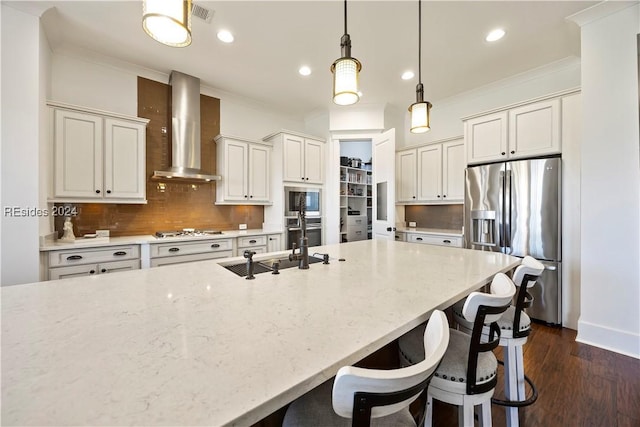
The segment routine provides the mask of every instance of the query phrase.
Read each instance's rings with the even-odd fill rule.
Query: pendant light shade
[[[142,22],[143,28],[148,35],[157,41],[166,45],[174,47],[185,47],[191,44],[191,0],[143,0],[143,18]]]
[[[350,105],[359,101],[359,73],[362,67],[360,62],[356,59],[351,57],[351,43],[349,34],[347,32],[347,2],[344,0],[344,25],[345,29],[344,34],[341,39],[341,49],[342,57],[336,60],[332,65],[330,69],[333,74],[333,102],[339,105]]]
[[[430,130],[430,112],[432,105],[429,101],[424,101],[424,91],[421,79],[421,0],[418,0],[419,6],[419,33],[418,48],[419,70],[419,82],[416,88],[416,102],[409,107],[409,111],[411,116],[411,122],[410,133],[424,133]]]

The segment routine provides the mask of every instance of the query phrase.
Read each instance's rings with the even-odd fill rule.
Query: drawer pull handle
[[[417,237],[416,239],[417,241],[421,241],[424,239],[420,237]]]
[[[174,247],[172,248],[171,249],[170,247],[169,252],[177,252],[181,249]]]
[[[220,246],[220,244],[214,243],[216,244],[212,244],[211,247],[212,248],[219,248]]]
[[[123,251],[118,251],[113,253],[114,256],[123,256],[127,254],[127,252]]]
[[[95,270],[91,270],[90,269],[89,274],[95,274]]]
[[[252,240],[249,241],[249,243],[253,244],[257,243],[257,241],[252,239]]]
[[[443,243],[449,244],[452,242],[450,240],[446,239],[442,241],[444,242]]]
[[[107,271],[107,269],[103,268],[102,270],[101,268],[101,273],[106,273]]]
[[[69,256],[65,259],[70,260],[79,260],[83,258],[82,256],[78,255],[71,255],[73,256]]]

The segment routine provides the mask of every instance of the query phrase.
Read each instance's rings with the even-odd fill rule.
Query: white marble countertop
[[[382,240],[369,240],[314,248],[309,251],[331,254],[331,264],[313,263],[308,270],[286,269],[279,275],[257,274],[255,280],[244,280],[220,265],[244,258],[205,261],[118,273],[2,287],[2,425],[251,425],[331,377],[342,366],[352,364],[385,345],[427,319],[435,308],[443,309],[488,281],[496,273],[514,268],[521,260],[504,254]],[[256,259],[271,259],[275,254],[256,255]]]
[[[409,233],[428,234],[435,234],[456,237],[462,237],[463,233],[461,229],[449,229],[427,228],[412,227],[402,226],[396,226],[396,231],[401,232]]]
[[[116,237],[104,238],[89,238],[85,239],[80,237],[72,242],[48,241],[40,246],[40,251],[45,251],[75,249],[134,244],[153,244],[170,242],[189,241],[206,240],[232,238],[247,236],[275,234],[280,234],[284,231],[257,229],[250,229],[246,230],[225,230],[220,234],[215,234],[195,237],[191,236],[183,237],[157,238],[152,235],[137,235]]]

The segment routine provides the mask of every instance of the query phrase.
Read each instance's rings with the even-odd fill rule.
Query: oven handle
[[[322,226],[312,226],[308,225],[307,227],[307,231],[310,230],[322,229]],[[301,231],[301,227],[290,227],[286,229],[289,231]]]

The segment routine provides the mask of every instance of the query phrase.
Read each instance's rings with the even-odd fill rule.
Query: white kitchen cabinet
[[[442,246],[462,247],[462,237],[455,237],[444,235],[433,234],[415,233],[406,233],[406,242],[435,245]]]
[[[46,256],[49,280],[72,277],[81,276],[110,273],[121,271],[131,270],[140,268],[140,250],[139,245],[123,245],[119,246],[114,246],[80,249],[68,249],[49,251],[47,258]]]
[[[467,146],[467,164],[473,164],[545,155],[561,153],[561,106],[559,97],[526,104],[485,115],[469,118],[464,121],[465,139]]]
[[[318,138],[291,132],[281,132],[283,131],[264,137],[264,141],[270,141],[276,144],[282,144],[282,181],[288,183],[323,184],[324,180],[324,140]]]
[[[128,203],[145,203],[146,187],[145,167],[146,127],[148,120],[135,117],[129,117],[63,104],[49,102],[52,111],[53,159],[53,194],[50,201],[57,202]]]
[[[217,181],[216,204],[270,204],[271,154],[272,149],[271,145],[235,137],[219,135],[215,139],[217,146],[217,173],[222,176],[221,180]]]
[[[267,252],[274,252],[281,251],[282,249],[282,234],[270,234],[272,235],[268,235],[267,248]]]
[[[224,258],[233,256],[233,239],[202,239],[204,240],[154,243],[150,245],[150,266],[154,267],[198,261],[212,259]]]
[[[237,238],[237,256],[242,256],[245,250],[250,250],[258,254],[267,252],[268,244],[268,235],[260,235],[258,236],[242,236]]]
[[[403,150],[396,153],[397,196],[397,202],[404,204],[417,203],[421,204],[462,203],[464,198],[464,171],[465,167],[464,148],[464,140],[460,137],[407,150]]]

